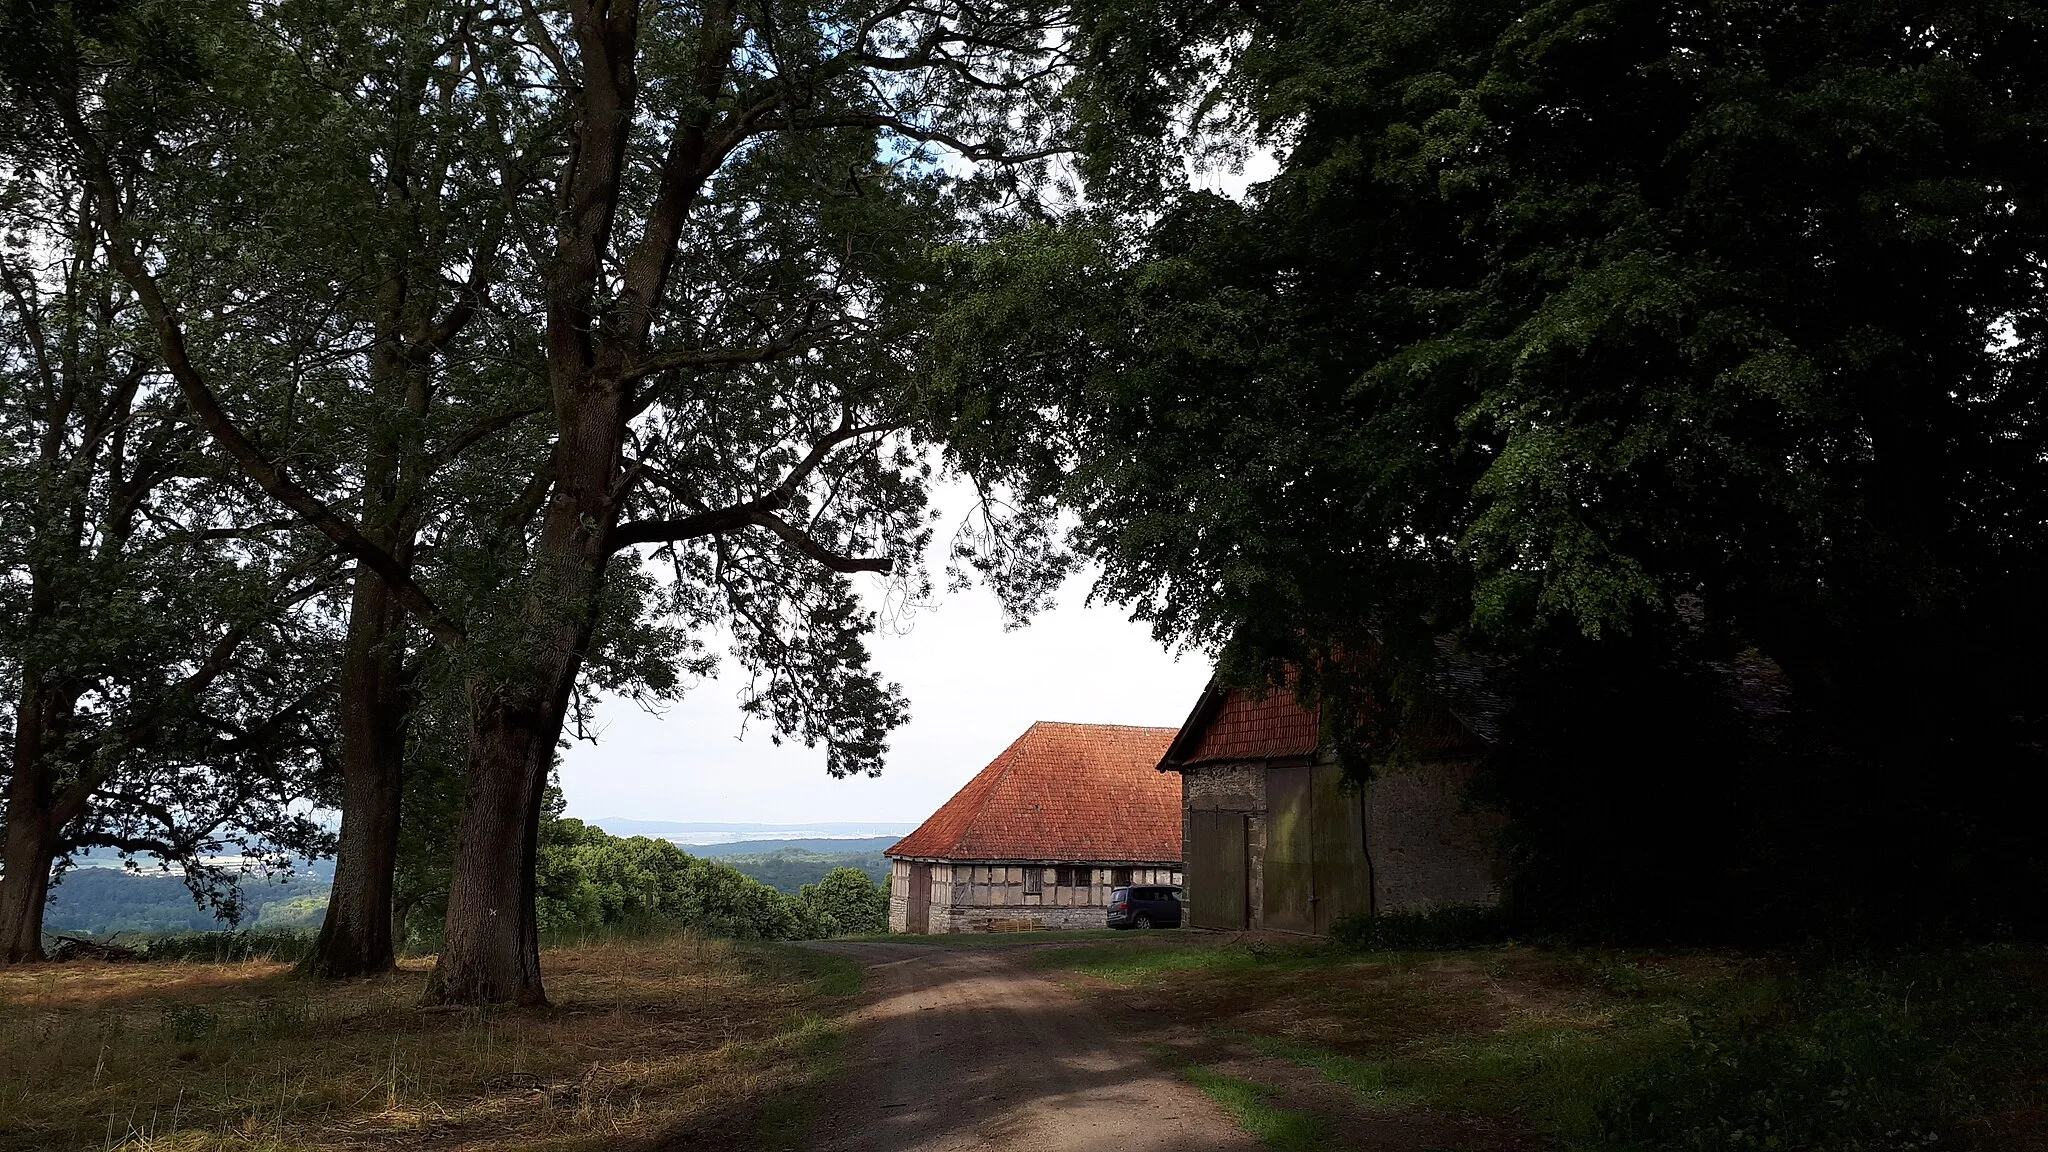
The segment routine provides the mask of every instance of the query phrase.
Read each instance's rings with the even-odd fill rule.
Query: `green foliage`
[[[1340,948],[1356,951],[1457,950],[1493,947],[1506,941],[1509,935],[1506,917],[1499,908],[1471,906],[1447,906],[1412,912],[1395,912],[1347,917],[1331,925],[1330,941]]]
[[[886,883],[879,883],[866,872],[858,868],[842,867],[831,871],[817,883],[803,886],[798,895],[808,920],[823,937],[885,932],[888,926],[889,892]]]
[[[1820,928],[2048,932],[2048,860],[2027,814],[2048,803],[2048,672],[2036,656],[2048,642],[2047,300],[2038,287],[2048,232],[2048,72],[2040,68],[2043,4],[1620,4],[1595,0],[1289,0],[1146,10],[1084,5],[1100,213],[1063,234],[1014,236],[975,266],[984,284],[950,330],[955,375],[1020,381],[1062,401],[1041,432],[1069,446],[1075,465],[1063,492],[1103,573],[1097,592],[1134,605],[1163,639],[1225,648],[1226,676],[1281,685],[1290,665],[1364,767],[1401,755],[1402,721],[1448,705],[1497,739],[1497,798],[1520,820],[1516,863],[1535,911],[1645,936],[1749,929],[1783,938]],[[1256,133],[1278,152],[1278,173],[1237,201],[1188,187],[1183,162]],[[1460,706],[1474,672],[1514,715]],[[1905,858],[1879,880],[1868,861]]]
[[[2048,1058],[2048,999],[2035,983],[2007,978],[1994,955],[1932,955],[1857,963],[1781,983],[1777,995],[1757,1009],[1695,1017],[1685,1042],[1620,1079],[1605,1096],[1596,1120],[1597,1146],[1617,1152],[1713,1152],[1732,1150],[1808,1149],[1820,1152],[1970,1147],[1986,1115],[2005,1105],[2000,1096]]]
[[[719,859],[695,858],[667,840],[644,837],[619,838],[572,818],[553,818],[543,824],[538,881],[541,932],[558,938],[587,935],[608,930],[685,926],[707,934],[745,940],[802,939],[887,929],[888,893],[858,868],[838,868],[794,894],[781,893]]]
[[[67,871],[53,887],[43,926],[50,933],[84,933],[102,937],[114,933],[149,933],[216,930],[224,926],[215,909],[196,902],[184,878],[173,875],[129,872],[119,868],[83,867]],[[241,877],[234,902],[244,923],[266,928],[316,926],[325,906],[327,882],[311,875],[267,880]]]

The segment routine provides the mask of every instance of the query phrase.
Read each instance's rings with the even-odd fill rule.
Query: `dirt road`
[[[821,1152],[950,1152],[967,1149],[1024,1152],[1254,1152],[1260,1147],[1207,1098],[1160,1066],[1141,1042],[1121,1035],[1068,991],[1018,962],[1010,949],[953,949],[926,945],[831,943],[816,946],[858,959],[868,966],[867,1001],[848,1041],[845,1068],[813,1112],[818,1122],[806,1147]]]

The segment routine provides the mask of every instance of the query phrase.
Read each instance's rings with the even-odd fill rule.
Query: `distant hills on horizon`
[[[669,840],[702,856],[772,851],[783,848],[800,848],[826,852],[880,851],[919,826],[914,822],[824,822],[793,824],[664,821],[621,817],[600,817],[587,821],[616,836],[644,836]]]

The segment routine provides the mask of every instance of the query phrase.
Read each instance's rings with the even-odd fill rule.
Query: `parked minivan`
[[[1115,888],[1111,893],[1107,916],[1107,927],[1114,929],[1178,928],[1182,919],[1182,908],[1177,887],[1144,885]]]

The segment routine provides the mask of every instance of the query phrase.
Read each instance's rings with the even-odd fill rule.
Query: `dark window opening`
[[[1085,867],[1063,867],[1057,869],[1056,883],[1060,886],[1071,887],[1086,887],[1092,884],[1093,870]]]
[[[1042,894],[1044,871],[1042,867],[1032,866],[1024,869],[1024,894],[1029,895],[1037,895]]]
[[[1113,883],[1118,886],[1127,886],[1131,884],[1133,879],[1133,869],[1127,868],[1121,868],[1113,870]]]

